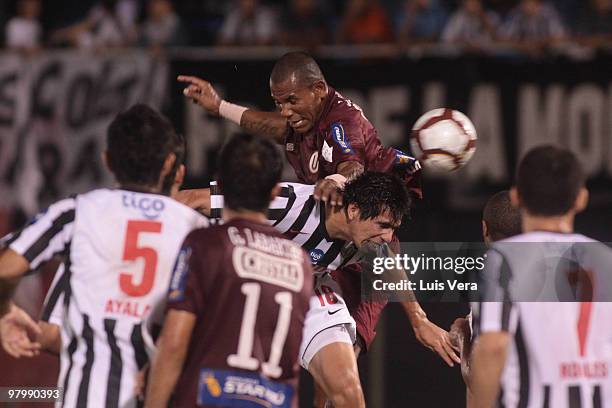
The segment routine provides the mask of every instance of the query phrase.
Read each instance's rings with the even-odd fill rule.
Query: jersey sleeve
[[[275,225],[285,218],[298,202],[299,204],[304,197],[310,197],[314,191],[314,186],[296,183],[290,183],[284,182],[280,184],[280,190],[277,196],[270,202],[267,214],[267,219],[270,224]],[[210,216],[212,224],[219,224],[223,216],[224,198],[217,183],[213,181],[210,184],[210,195],[211,211]]]
[[[193,244],[193,234],[189,234],[185,240],[177,256],[173,270],[167,300],[167,309],[182,310],[198,315],[202,311],[203,305],[203,289],[199,277],[199,263],[206,263],[201,258],[203,254],[199,254],[198,247]]]
[[[74,198],[68,198],[60,201],[52,205],[45,211],[37,215],[27,226],[20,230],[3,238],[0,243],[26,258],[30,265],[30,269],[34,270],[57,254],[65,250],[71,241],[73,236],[75,215],[76,201]]]
[[[357,161],[365,166],[366,162],[365,147],[365,131],[361,125],[357,122],[352,120],[339,120],[332,123],[327,131],[323,147],[321,153],[321,158],[323,162],[333,163],[333,167],[337,170],[337,166],[341,163],[348,161]]]
[[[507,332],[514,334],[517,326],[519,309],[517,304],[512,300],[509,289],[509,283],[511,275],[510,266],[503,253],[494,249],[490,249],[487,253],[485,267],[481,273],[479,281],[480,302],[472,302],[472,309],[474,312],[475,334],[478,335],[487,332]]]

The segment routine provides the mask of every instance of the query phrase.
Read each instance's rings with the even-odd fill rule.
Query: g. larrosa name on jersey
[[[386,282],[381,279],[372,281],[373,289],[377,291],[404,291],[408,290],[415,291],[443,291],[447,290],[456,291],[478,291],[478,284],[474,282],[461,282],[457,280],[449,279],[445,281],[441,281],[437,280],[429,282],[419,280],[418,282],[406,280],[408,279],[392,282]]]
[[[289,240],[272,236],[246,228],[240,229],[231,225],[227,230],[230,241],[236,246],[246,246],[277,256],[285,258],[290,258],[299,262],[303,262],[303,252],[300,247]]]

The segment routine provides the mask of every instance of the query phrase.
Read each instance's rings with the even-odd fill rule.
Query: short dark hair
[[[223,193],[225,207],[235,210],[265,211],[269,205],[272,190],[280,180],[283,164],[281,156],[276,147],[269,139],[245,134],[232,137],[223,148],[219,156],[218,177],[219,186]]]
[[[117,115],[108,128],[107,135],[107,153],[108,165],[120,184],[130,183],[145,186],[154,186],[158,184],[160,175],[165,161],[170,153],[174,153],[176,157],[174,167],[164,180],[163,190],[167,193],[173,181],[177,170],[184,160],[185,150],[184,138],[177,133],[168,119],[152,108],[143,104],[138,104]]]
[[[520,234],[522,232],[521,217],[519,209],[512,206],[508,190],[503,190],[493,195],[487,202],[483,211],[483,219],[486,223],[491,240],[496,241]]]
[[[364,220],[374,218],[381,215],[384,211],[389,211],[393,221],[400,222],[404,216],[408,215],[411,204],[411,199],[408,191],[400,179],[393,175],[385,173],[375,172],[365,172],[345,184],[343,192],[343,206],[347,209],[350,204],[355,204],[360,211],[360,219]]]
[[[283,55],[275,64],[272,70],[269,82],[278,84],[291,78],[294,74],[299,85],[309,86],[318,81],[326,82],[319,66],[312,56],[304,52],[290,52]]]
[[[545,145],[531,149],[520,162],[517,170],[516,185],[519,197],[523,206],[530,214],[538,216],[556,216],[565,214],[571,210],[580,191],[585,186],[585,177],[581,166],[577,158],[571,151],[551,145]]]

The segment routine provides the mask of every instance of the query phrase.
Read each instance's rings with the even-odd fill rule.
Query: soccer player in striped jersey
[[[184,142],[166,118],[145,105],[137,105],[117,116],[108,128],[105,162],[119,184],[117,189],[100,189],[59,201],[40,214],[25,228],[4,238],[5,248],[0,256],[0,316],[13,309],[2,321],[18,332],[22,316],[10,302],[11,295],[20,277],[57,255],[63,257],[64,263],[52,292],[47,299],[47,308],[59,307],[62,311],[47,325],[40,325],[47,339],[43,347],[60,346],[61,369],[58,384],[64,391],[63,403],[67,406],[108,407],[123,407],[136,406],[135,382],[139,371],[148,361],[161,320],[173,264],[184,237],[194,229],[208,225],[207,219],[169,196],[177,190],[184,175]],[[23,344],[24,336],[13,336]]]
[[[146,403],[146,408],[167,407],[174,390],[172,405],[178,407],[205,406],[277,407],[297,407],[298,360],[304,322],[313,288],[313,274],[309,258],[300,246],[284,237],[266,222],[266,211],[273,196],[277,193],[283,162],[274,144],[269,140],[253,136],[231,138],[220,154],[218,177],[225,193],[224,224],[194,231],[187,236],[175,266],[167,304],[167,314],[159,343],[159,349],[152,365]],[[357,389],[347,391],[351,398],[343,406],[358,407],[363,398]],[[348,356],[353,352],[348,345]]]
[[[604,245],[574,231],[574,216],[586,207],[588,195],[585,185],[585,176],[576,156],[567,150],[552,146],[541,146],[529,151],[518,166],[516,185],[510,192],[512,203],[520,207],[523,234],[494,243],[488,254],[487,266],[483,273],[484,301],[474,305],[474,324],[477,337],[473,347],[468,382],[472,392],[470,407],[597,407],[610,406],[612,399],[612,381],[610,370],[612,363],[612,304],[610,300],[610,266],[612,262],[612,251]],[[577,302],[550,302],[562,293],[580,295]],[[534,287],[542,289],[536,294],[528,295]],[[565,258],[571,262],[559,262]]]

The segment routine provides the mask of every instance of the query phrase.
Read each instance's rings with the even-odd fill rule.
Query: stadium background
[[[612,145],[610,141],[612,104],[611,55],[608,49],[578,49],[572,44],[534,56],[503,50],[485,53],[460,53],[456,47],[440,44],[404,48],[392,43],[373,45],[329,44],[312,50],[331,85],[361,106],[385,144],[408,150],[410,130],[418,115],[430,109],[443,106],[461,110],[473,120],[479,135],[476,154],[467,167],[452,175],[424,179],[425,198],[416,205],[410,220],[406,221],[398,235],[402,241],[480,241],[480,212],[488,196],[510,185],[517,158],[530,147],[544,142],[567,146],[578,154],[588,172],[592,197],[588,210],[577,218],[577,231],[603,241],[612,241]],[[81,50],[47,50],[31,53],[0,53],[0,233],[19,227],[37,211],[61,197],[110,183],[98,156],[104,144],[104,129],[116,112],[139,100],[161,108],[188,140],[188,187],[205,186],[214,174],[216,152],[227,137],[239,128],[206,114],[183,99],[176,74],[192,74],[211,80],[228,101],[273,110],[267,80],[275,58],[292,48],[281,45],[243,48],[181,47],[161,49]],[[394,304],[385,311],[373,349],[360,363],[364,389],[370,407],[462,407],[463,389],[458,368],[451,369],[417,342],[399,308]],[[54,385],[57,367],[56,359],[44,355],[32,362],[16,361],[0,355],[0,385]],[[35,314],[53,272],[52,265],[38,278],[30,279],[21,290],[31,313]],[[458,312],[458,305],[423,305],[432,321],[447,329]],[[194,45],[212,45],[211,36],[202,35]],[[59,18],[48,13],[43,18],[46,27]],[[73,2],[79,10],[87,10],[87,2]],[[342,11],[341,2],[333,2],[335,9]],[[286,179],[291,179],[292,169],[286,168]],[[73,8],[69,14],[83,13]]]

